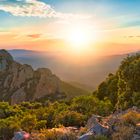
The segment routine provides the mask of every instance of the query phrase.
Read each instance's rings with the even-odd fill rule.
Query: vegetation
[[[118,129],[118,131],[113,133],[112,135],[112,139],[115,140],[132,140],[132,138],[134,130],[132,127],[124,126],[119,126]]]
[[[140,114],[137,112],[130,110],[132,111],[129,111],[121,116],[120,119],[119,123],[116,124],[116,126],[117,130],[112,134],[112,139],[115,140],[131,140],[135,131],[137,130],[135,129],[137,124],[140,122]]]
[[[116,74],[109,74],[109,75],[106,79],[106,80],[101,83],[98,88],[93,94],[98,98],[101,100],[109,99],[111,102],[115,107],[114,109],[126,109],[130,107],[135,106],[140,107],[140,85],[139,87],[140,79],[140,54],[136,54],[136,55],[129,56],[123,60]]]
[[[85,125],[88,118],[89,119],[90,118],[92,114],[97,114],[99,108],[99,114],[104,115],[109,114],[111,111],[110,105],[112,105],[107,101],[103,102],[92,96],[80,96],[82,97],[77,97],[68,102],[52,102],[46,101],[45,103],[41,103],[35,102],[34,103],[24,102],[19,105],[14,105],[12,106],[5,102],[0,102],[0,138],[3,139],[11,139],[15,131],[17,131],[21,129],[28,132],[39,131],[43,129],[47,129],[51,128],[58,127],[61,125],[66,126],[73,126],[80,127]]]
[[[109,140],[106,136],[100,135],[96,136],[96,137],[92,135],[88,137],[87,140]]]
[[[34,134],[31,136],[35,139],[40,140],[77,140],[76,136],[72,133],[64,133],[61,131],[51,130],[44,129],[40,130],[40,133],[38,134]]]
[[[74,98],[66,101],[61,101],[57,102],[57,101],[52,102],[48,101],[38,102],[22,102],[21,104],[12,106],[5,102],[0,102],[0,139],[4,140],[5,139],[11,139],[15,131],[17,131],[21,129],[26,131],[30,133],[35,131],[40,132],[37,139],[45,140],[46,138],[56,140],[60,137],[62,138],[64,136],[63,134],[54,131],[48,132],[48,129],[61,126],[74,126],[78,127],[85,126],[86,122],[90,118],[92,114],[97,114],[102,116],[106,116],[113,112],[114,110],[119,109],[126,109],[130,107],[135,106],[140,107],[140,85],[139,87],[140,79],[140,54],[138,54],[133,56],[129,56],[122,61],[121,65],[116,73],[117,74],[109,74],[105,81],[101,83],[96,91],[92,95],[80,96]],[[130,139],[134,130],[131,128],[129,128],[129,125],[135,126],[140,120],[140,115],[134,112],[130,112],[120,118],[122,119],[121,125],[118,126],[119,130],[115,132],[112,136],[113,140],[121,139],[125,140],[126,139]],[[74,140],[75,136],[71,134],[64,135],[69,139]],[[99,136],[101,137],[94,138],[100,140],[100,139],[104,140],[108,139],[104,136]]]
[[[140,114],[136,113],[138,112],[131,111],[129,112],[128,113],[123,115],[121,119],[122,119],[122,120],[125,125],[129,125],[136,126],[136,124],[140,122]]]
[[[64,92],[66,95],[67,99],[69,99],[73,98],[77,96],[86,95],[90,95],[91,93],[91,92],[83,88],[81,88],[76,85],[77,86],[64,82],[63,80],[60,85],[62,92]]]

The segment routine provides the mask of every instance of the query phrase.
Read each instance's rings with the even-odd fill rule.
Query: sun
[[[81,52],[82,51],[87,50],[90,45],[90,44],[95,38],[95,37],[92,32],[91,34],[91,30],[88,29],[87,26],[76,25],[78,26],[73,26],[67,30],[66,38],[69,44],[71,49],[75,51]]]
[[[78,47],[79,46],[83,46],[88,44],[90,40],[88,33],[84,30],[79,28],[77,29],[75,29],[71,30],[68,36],[68,39],[71,44]]]

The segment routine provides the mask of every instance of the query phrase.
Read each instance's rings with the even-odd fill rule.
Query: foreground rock
[[[80,137],[79,136],[79,140],[87,140],[91,138],[91,136],[106,135],[110,134],[109,133],[109,127],[107,126],[102,125],[99,121],[101,117],[96,115],[94,115],[88,120],[87,125],[88,126],[86,126],[88,130],[88,132]]]
[[[15,132],[14,137],[13,136],[12,140],[77,140],[76,134],[78,130],[76,127],[62,127],[60,128],[44,129],[40,130],[40,132],[35,131],[30,134],[26,132],[21,130],[17,132]]]
[[[12,104],[21,103],[19,102],[26,101],[32,101],[43,98],[52,96],[61,98],[61,94],[60,85],[61,81],[58,77],[53,74],[52,73],[49,69],[45,68],[41,68],[35,71],[33,69],[30,65],[26,65],[26,64],[23,65],[18,63],[14,61],[12,57],[8,52],[4,50],[0,50],[0,96],[0,100],[3,101],[8,101]]]
[[[22,131],[19,131],[15,133],[13,138],[11,139],[14,140],[29,140],[30,138],[30,134],[26,132],[21,130]]]
[[[99,136],[104,136],[108,137],[109,140],[140,140],[140,109],[136,107],[134,107],[127,110],[123,111],[121,111],[119,110],[107,117],[103,117],[95,115],[92,116],[88,121],[86,127],[88,131],[83,135],[79,137],[79,140],[86,140],[93,139]]]

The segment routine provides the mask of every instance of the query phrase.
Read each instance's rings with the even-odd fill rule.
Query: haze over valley
[[[82,65],[78,64],[68,63],[69,62],[63,60],[59,55],[59,51],[57,56],[53,52],[52,53],[48,52],[35,51],[27,50],[10,50],[8,51],[12,54],[16,61],[17,61],[24,64],[28,64],[32,66],[35,69],[42,67],[45,67],[50,69],[63,80],[75,85],[82,87],[83,86],[88,89],[92,90],[96,88],[100,82],[104,80],[107,76],[109,73],[113,73],[116,72],[117,69],[120,64],[123,58],[124,58],[130,53],[126,54],[112,55],[104,56],[97,58],[91,58],[89,64],[83,63]],[[130,55],[132,53],[131,51]]]

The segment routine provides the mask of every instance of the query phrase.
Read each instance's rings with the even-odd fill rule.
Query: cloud
[[[140,35],[130,35],[128,36],[124,36],[124,38],[140,38]]]
[[[30,34],[26,36],[29,36],[27,37],[36,38],[40,38],[41,36],[41,34]]]
[[[45,3],[37,0],[16,0],[16,3],[15,0],[11,3],[9,3],[5,0],[6,2],[6,3],[0,4],[0,10],[10,13],[15,16],[30,17],[40,17],[44,18],[48,17],[61,18],[90,18],[91,16],[84,15],[72,14],[57,12],[51,7],[51,5]],[[2,3],[3,0],[2,1],[0,0],[1,3]]]
[[[24,16],[22,17],[26,16],[31,17],[31,16],[40,17],[50,17],[55,16],[56,12],[51,8],[51,6],[46,4],[42,2],[40,2],[36,0],[26,0],[23,5],[18,4],[21,3],[17,1],[17,3],[12,3],[1,5],[0,6],[0,10],[2,10],[6,12],[8,12],[15,16]]]

